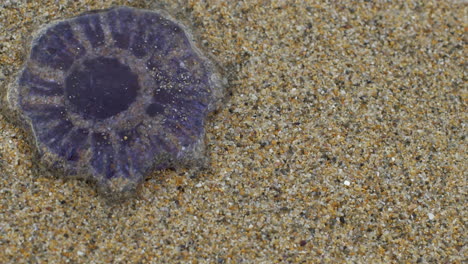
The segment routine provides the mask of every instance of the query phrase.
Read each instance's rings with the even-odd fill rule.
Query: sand
[[[292,1],[161,1],[167,9],[182,16],[193,25],[204,46],[232,76],[231,95],[226,104],[208,123],[206,136],[211,161],[208,169],[196,174],[185,170],[155,172],[142,185],[138,198],[117,204],[109,203],[87,182],[39,175],[34,168],[33,146],[27,142],[24,132],[0,115],[0,263],[422,263],[462,263],[467,260],[467,113],[466,58],[467,4],[461,1],[362,1],[337,3],[333,1]],[[72,1],[60,0],[22,1],[4,0],[0,6],[0,90],[5,91],[24,61],[32,32],[51,20],[74,16],[88,10],[120,5],[148,8],[161,6],[151,1]]]

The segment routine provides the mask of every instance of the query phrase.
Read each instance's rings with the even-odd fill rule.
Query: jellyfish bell
[[[197,163],[205,158],[204,129],[207,116],[220,105],[225,93],[225,84],[220,76],[219,68],[198,49],[191,34],[186,27],[163,12],[156,10],[147,10],[124,7],[117,7],[51,23],[40,30],[33,41],[29,56],[17,79],[8,89],[8,102],[31,135],[42,161],[51,168],[59,170],[68,177],[74,176],[92,179],[102,192],[116,197],[134,193],[136,188],[152,170]]]

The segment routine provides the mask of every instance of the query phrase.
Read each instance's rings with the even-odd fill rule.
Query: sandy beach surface
[[[464,1],[163,1],[44,0],[35,1],[2,0],[0,4],[0,90],[5,91],[26,58],[31,33],[42,25],[56,19],[72,17],[86,11],[120,5],[151,9],[163,6],[173,13],[182,14],[195,30],[203,45],[232,76],[231,95],[224,107],[208,122],[206,139],[211,163],[207,170],[196,174],[182,170],[157,171],[143,183],[138,198],[117,204],[106,201],[87,182],[40,175],[34,168],[33,147],[26,139],[25,132],[0,115],[0,263],[466,263],[467,259],[467,100],[466,53],[468,4]]]

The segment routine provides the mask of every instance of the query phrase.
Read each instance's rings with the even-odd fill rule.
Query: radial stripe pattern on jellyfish
[[[9,91],[9,102],[19,113],[31,129],[35,143],[44,161],[54,168],[64,169],[67,175],[86,175],[96,181],[101,190],[107,193],[131,193],[152,169],[162,169],[179,164],[187,164],[204,157],[204,126],[207,115],[218,106],[224,93],[224,85],[215,65],[200,52],[186,27],[163,12],[121,7],[81,15],[70,19],[58,21],[44,27],[34,38],[29,56],[16,82]]]

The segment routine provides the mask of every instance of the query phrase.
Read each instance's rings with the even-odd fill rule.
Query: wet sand
[[[182,170],[155,172],[141,187],[139,197],[119,204],[109,204],[85,181],[58,179],[37,174],[32,153],[33,146],[26,141],[24,132],[0,116],[0,263],[362,263],[461,263],[467,259],[466,234],[467,205],[466,82],[466,5],[459,1],[419,1],[401,1],[391,4],[368,0],[362,3],[328,4],[317,1],[174,1],[166,5],[170,12],[184,14],[194,26],[204,46],[233,77],[232,94],[226,104],[207,124],[207,139],[211,160],[209,169],[197,174]],[[0,89],[6,89],[25,59],[25,49],[32,31],[54,19],[71,17],[91,9],[99,9],[119,4],[143,8],[156,8],[152,1],[37,1],[30,3],[7,0],[0,4]]]

